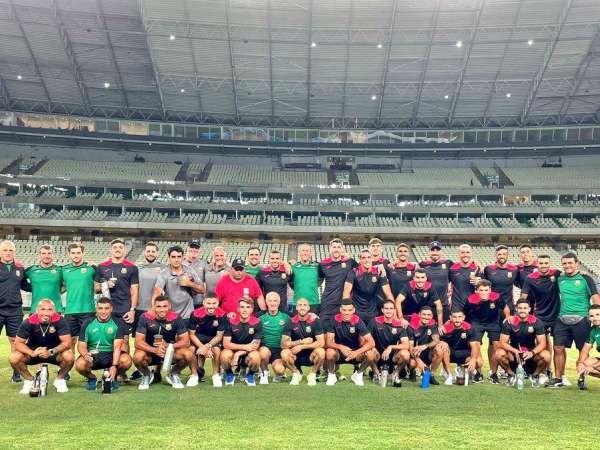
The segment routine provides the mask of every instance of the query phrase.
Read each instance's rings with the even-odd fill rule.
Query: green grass
[[[279,384],[249,388],[238,383],[232,388],[213,389],[208,382],[196,388],[177,391],[166,385],[153,385],[149,391],[139,392],[133,383],[108,396],[86,391],[82,379],[77,375],[70,383],[70,393],[59,395],[51,386],[47,398],[35,399],[18,395],[19,386],[9,383],[10,371],[7,361],[8,345],[4,336],[0,339],[0,449],[50,449],[109,448],[113,449],[238,448],[413,448],[594,448],[597,443],[595,432],[600,421],[600,381],[592,380],[588,392],[580,392],[574,387],[557,390],[527,388],[522,393],[502,385],[438,386],[426,391],[407,381],[401,389],[385,388],[368,384],[362,389],[343,381],[334,387],[320,385],[311,389],[304,384],[298,387]],[[573,357],[570,353],[569,374],[574,382]]]

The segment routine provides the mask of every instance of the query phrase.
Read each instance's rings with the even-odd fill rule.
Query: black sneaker
[[[402,387],[402,378],[401,378],[398,376],[394,376],[393,381],[393,387],[398,388]]]
[[[439,385],[439,383],[433,375],[430,378],[430,385],[437,385],[435,386]]]
[[[493,373],[489,375],[488,380],[489,380],[491,384],[500,384],[500,382],[499,377],[497,373]],[[483,379],[483,378],[480,373],[481,378]]]
[[[562,379],[558,378],[553,378],[548,382],[547,387],[550,388],[560,388],[564,387],[564,383],[563,383]]]
[[[415,369],[411,369],[409,375],[409,381],[414,382],[416,382],[417,377],[416,376],[416,371]]]
[[[577,382],[577,387],[581,390],[586,390],[587,388],[585,381],[585,377],[583,375],[581,376],[580,376]]]
[[[484,379],[483,375],[479,372],[476,372],[474,376],[473,377],[473,381],[476,385],[477,384],[483,383]],[[498,384],[500,382],[498,381],[494,384]],[[497,381],[497,377],[496,375],[496,379]]]
[[[131,373],[130,380],[136,381],[135,380],[141,379],[142,375],[140,371],[139,373],[139,370],[135,370],[132,374]]]
[[[12,383],[19,383],[22,381],[20,373],[17,371],[13,371],[12,377],[11,379]]]

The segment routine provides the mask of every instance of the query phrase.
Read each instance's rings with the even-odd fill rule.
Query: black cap
[[[429,244],[429,250],[432,250],[436,248],[440,250],[442,249],[442,245],[440,241],[434,241]]]
[[[245,266],[245,260],[242,258],[237,258],[233,260],[231,265],[233,269],[244,268]]]
[[[200,249],[201,248],[201,244],[199,240],[193,239],[188,242],[188,247],[196,248]]]

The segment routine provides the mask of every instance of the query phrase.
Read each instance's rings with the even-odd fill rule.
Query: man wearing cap
[[[292,273],[290,279],[290,284],[294,291],[293,299],[288,302],[288,306],[292,315],[293,315],[298,300],[302,299],[306,299],[309,303],[311,311],[318,315],[320,311],[319,286],[319,266],[317,262],[313,260],[313,249],[311,245],[304,243],[299,245],[297,251],[299,260],[292,264]]]
[[[247,252],[245,270],[247,274],[255,278],[260,272],[262,268],[261,266],[262,258],[261,252],[260,248],[256,245],[251,245]]]
[[[237,258],[232,261],[232,267],[228,274],[219,280],[215,288],[215,293],[220,302],[220,307],[227,313],[229,317],[234,317],[238,309],[238,304],[241,298],[248,298],[255,302],[258,306],[257,312],[266,311],[266,304],[261,290],[256,279],[245,272],[245,261],[241,258]]]
[[[399,293],[404,290],[412,279],[415,271],[418,267],[417,264],[409,261],[410,247],[404,243],[399,243],[396,248],[396,260],[385,265],[386,273],[392,293],[393,297],[397,298]]]
[[[445,258],[442,253],[442,245],[440,241],[434,241],[429,244],[429,257],[418,264],[426,272],[428,281],[431,283],[431,289],[436,297],[440,298],[442,305],[444,321],[448,320],[450,315],[450,311],[448,295],[450,267],[454,264],[451,260]]]
[[[218,282],[222,277],[227,275],[231,268],[231,267],[227,261],[226,256],[225,248],[221,246],[215,246],[212,251],[210,263],[206,263],[204,267],[204,281],[206,288],[206,292],[214,292]]]
[[[269,254],[269,262],[255,277],[265,297],[268,293],[273,292],[277,293],[280,299],[279,308],[281,312],[288,312],[287,292],[289,279],[291,271],[289,264],[282,262],[281,253],[277,250],[272,250]]]
[[[198,280],[204,283],[205,279],[205,275],[204,271],[206,263],[201,257],[201,244],[199,240],[193,239],[188,242],[188,247],[181,263],[185,266],[189,266],[198,275]],[[199,292],[194,292],[194,307],[202,305],[203,294]]]
[[[172,311],[180,315],[182,319],[188,320],[194,308],[194,295],[197,293],[205,293],[204,285],[199,276],[192,267],[182,264],[183,260],[183,249],[179,246],[172,246],[167,251],[169,266],[163,269],[159,274],[157,278],[153,293],[153,302],[159,295],[163,294],[170,299]]]

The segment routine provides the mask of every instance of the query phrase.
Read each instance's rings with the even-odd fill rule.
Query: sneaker
[[[379,384],[380,382],[380,375],[374,373],[371,378],[372,383],[375,384]]]
[[[267,371],[263,371],[260,376],[260,379],[259,384],[262,385],[268,385],[269,383],[269,372]]]
[[[352,382],[357,386],[364,386],[363,376],[363,372],[354,372],[351,377]]]
[[[256,386],[254,374],[250,372],[248,372],[245,378],[245,382],[249,387],[253,387]]]
[[[581,390],[586,390],[587,388],[585,381],[585,377],[583,375],[581,376],[580,376],[577,382],[577,387]]]
[[[272,382],[275,383],[280,383],[286,380],[284,375],[276,375],[272,378]]]
[[[398,388],[402,387],[402,377],[400,376],[401,374],[397,375],[394,375],[393,380],[393,387]]]
[[[307,375],[307,382],[308,386],[316,386],[317,382],[317,375],[313,372],[312,372]],[[303,374],[300,374],[300,378],[302,375]]]
[[[12,383],[18,383],[22,381],[20,373],[17,371],[13,371],[12,377],[11,379]]]
[[[508,377],[508,375],[506,371],[501,367],[499,367],[498,370],[498,377],[501,379],[507,379]],[[491,375],[491,372],[490,373]]]
[[[544,384],[540,382],[540,375],[535,375],[531,377],[531,383],[533,388],[538,388]]]
[[[142,378],[143,377],[142,373],[138,370],[135,370],[131,375],[129,379],[134,381]]]
[[[166,382],[176,389],[182,389],[185,387],[182,382],[178,374],[171,374],[166,377]]]
[[[95,378],[88,378],[86,382],[86,389],[90,391],[95,391],[97,387],[97,378],[93,377]]]
[[[453,379],[452,375],[447,373],[447,376],[445,378],[444,385],[449,386],[453,385]]]
[[[329,373],[326,381],[326,385],[328,386],[332,386],[336,384],[338,380],[338,379],[335,373]]]
[[[430,381],[430,385],[439,385],[439,383],[436,378],[432,375],[431,374]]]
[[[473,376],[472,381],[473,379],[473,383],[478,384],[483,383],[484,379],[483,375],[479,372],[476,372]],[[499,384],[499,382],[495,384]]]
[[[147,376],[142,375],[142,377],[139,385],[138,386],[138,390],[148,390],[153,380],[153,375],[151,374]]]
[[[538,378],[540,385],[544,385],[548,383],[549,378],[546,374],[542,373],[540,374],[539,374]]]
[[[28,395],[30,392],[33,386],[33,380],[29,380],[25,379],[23,383],[22,389],[19,392],[19,394]]]
[[[409,375],[409,381],[414,382],[416,382],[417,378],[416,374],[416,370],[415,369],[411,369]]]
[[[56,389],[58,393],[64,393],[68,392],[68,388],[65,379],[58,379],[58,378],[54,380],[53,385]]]
[[[116,380],[113,380],[111,384],[111,390],[113,390],[114,391],[119,389],[120,387],[120,382]]]
[[[501,382],[497,373],[490,373],[488,379],[491,384],[498,384]]]
[[[560,388],[565,386],[563,379],[555,378],[554,378],[550,380],[547,385],[548,388]]]
[[[569,379],[565,376],[563,374],[562,381],[563,385],[568,387],[571,386],[572,386],[572,384]]]
[[[292,376],[292,378],[289,384],[295,386],[299,385],[302,379],[302,373],[298,372],[294,372]]]
[[[65,382],[66,381],[70,381],[71,377],[70,372],[67,372],[64,377]]]
[[[196,387],[199,383],[199,376],[197,375],[190,375],[186,383],[186,387]]]
[[[230,371],[226,373],[225,384],[227,386],[233,386],[235,381],[235,375],[233,374],[234,373]],[[213,378],[213,382],[214,384],[214,380]]]
[[[512,387],[514,387],[516,382],[516,375],[514,374],[508,374],[508,376],[506,382],[507,386]]]
[[[212,381],[213,387],[217,388],[221,388],[223,385],[222,381],[221,376],[220,374],[214,374],[212,377]]]

